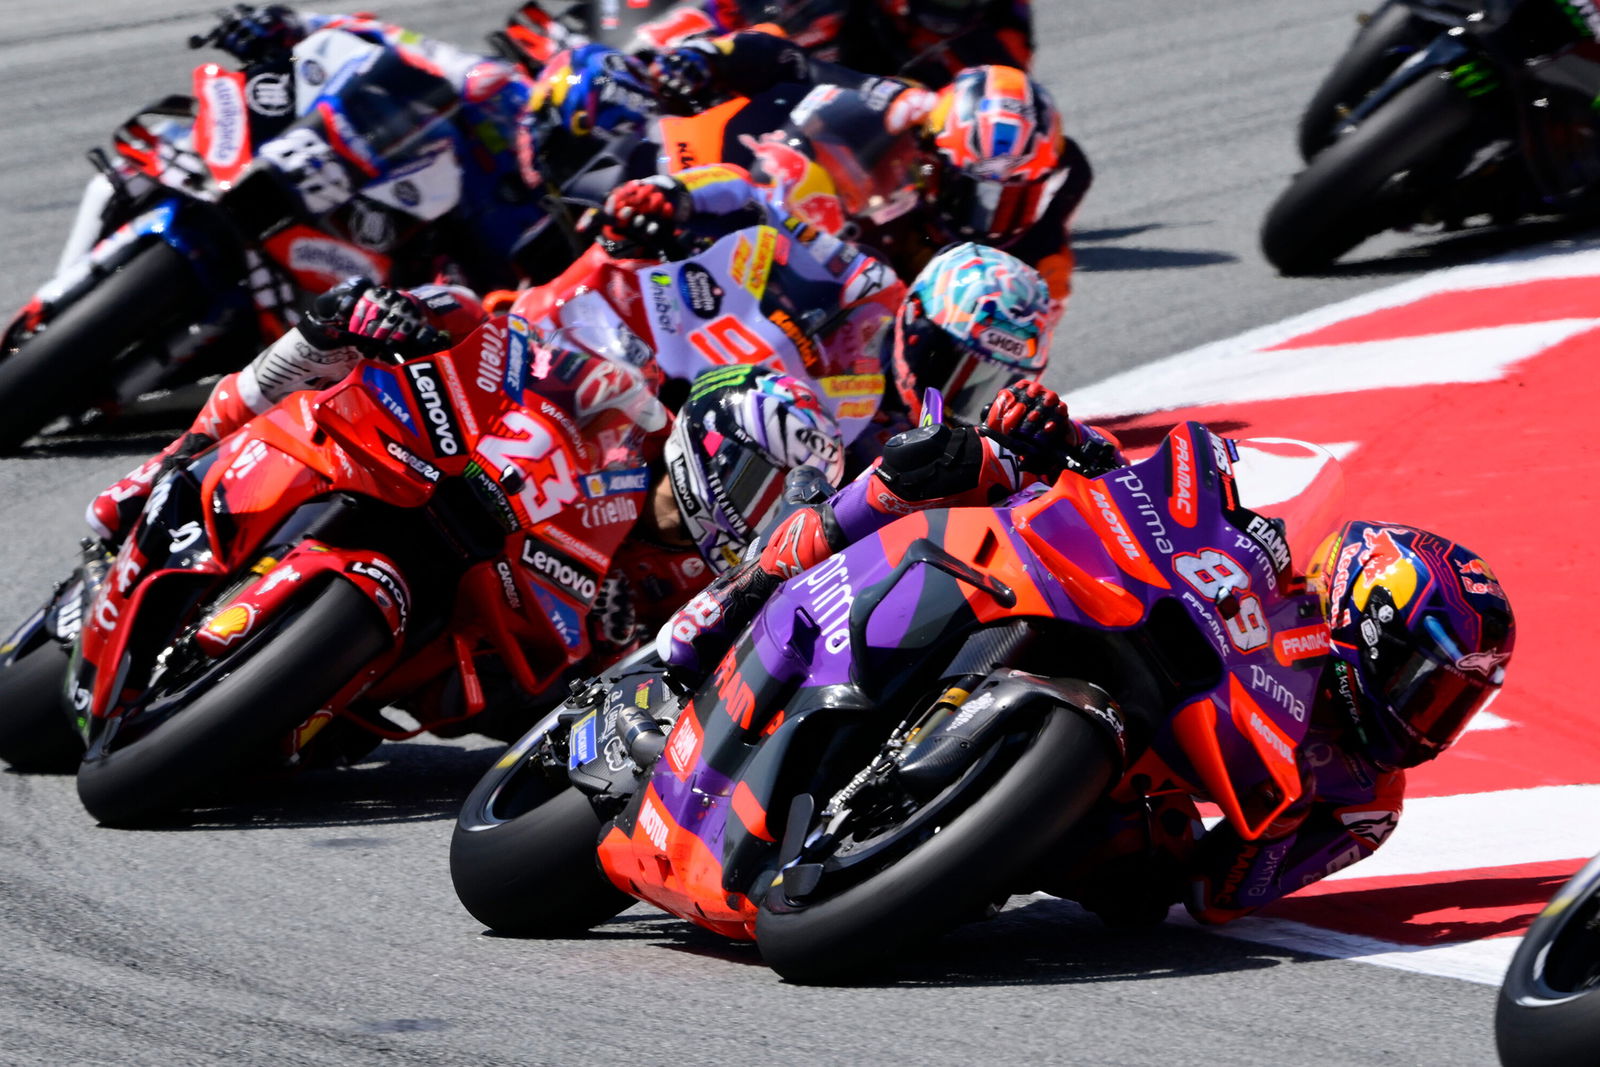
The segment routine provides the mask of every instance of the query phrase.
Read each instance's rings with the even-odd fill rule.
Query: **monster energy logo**
[[[1481,96],[1498,88],[1500,83],[1498,77],[1493,69],[1480,60],[1474,59],[1455,68],[1449,74],[1452,83],[1472,97]]]
[[[755,368],[748,365],[737,365],[704,371],[694,379],[689,398],[691,400],[707,395],[713,391],[724,387],[744,385],[755,372]]]

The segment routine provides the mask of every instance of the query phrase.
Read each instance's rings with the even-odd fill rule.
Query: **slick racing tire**
[[[77,786],[82,804],[101,824],[129,827],[161,818],[192,804],[272,750],[273,745],[331,700],[364,668],[391,646],[393,638],[377,607],[356,586],[337,578],[297,609],[290,607],[276,627],[270,622],[212,673],[192,686],[178,711],[129,743],[103,751],[92,748],[78,769]]]
[[[1113,783],[1117,763],[1104,734],[1078,711],[1054,707],[1024,739],[1010,733],[994,757],[1013,760],[981,783],[972,770],[922,806],[923,811],[947,805],[950,814],[916,828],[919,841],[875,870],[848,873],[848,887],[831,893],[829,867],[846,855],[836,850],[815,888],[799,903],[786,899],[780,879],[764,897],[756,920],[756,941],[766,963],[787,980],[799,983],[855,980],[880,970],[898,951],[937,934],[1002,898],[1049,848],[1056,844]],[[865,852],[876,851],[879,843],[868,840],[852,844]],[[887,834],[899,833],[920,817],[920,811]],[[975,798],[961,794],[982,790]]]
[[[1261,245],[1266,258],[1284,275],[1306,274],[1326,267],[1367,238],[1413,219],[1430,189],[1427,169],[1482,116],[1478,106],[1446,78],[1431,74],[1395,95],[1360,125],[1315,157],[1273,204],[1262,226]]]
[[[83,411],[104,391],[108,371],[117,356],[187,310],[195,275],[184,257],[170,246],[159,241],[143,249],[9,352],[0,352],[0,453],[11,453],[58,416]]]
[[[1299,123],[1297,141],[1301,159],[1307,162],[1335,141],[1337,126],[1345,114],[1385,81],[1406,58],[1446,29],[1443,25],[1416,16],[1405,3],[1389,0],[1369,20],[1326,76],[1305,109]]]
[[[595,850],[605,821],[598,816],[588,796],[561,776],[555,779],[529,754],[556,725],[554,712],[509,749],[472,790],[459,815],[450,848],[450,874],[460,902],[475,919],[498,934],[519,937],[558,937],[576,935],[620,913],[634,902],[600,874]]]
[[[70,723],[63,694],[70,660],[66,651],[53,640],[47,640],[0,671],[0,760],[16,771],[40,773],[68,773],[76,767],[84,752],[84,742]]]
[[[1512,959],[1499,996],[1495,1019],[1496,1045],[1502,1063],[1509,1067],[1590,1067],[1600,1064],[1600,857],[1594,858],[1557,893],[1531,927]]]

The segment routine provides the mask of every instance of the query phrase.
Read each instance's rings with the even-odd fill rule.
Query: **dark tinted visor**
[[[1435,755],[1452,744],[1494,688],[1421,650],[1411,656],[1392,677],[1384,692],[1384,700],[1404,717],[1419,745]]]
[[[725,507],[731,508],[734,514],[728,517],[735,522],[742,521],[748,524],[748,533],[757,533],[780,500],[786,471],[772,463],[765,454],[752,447],[735,448],[724,445],[712,462],[712,474],[720,482],[726,498]]]

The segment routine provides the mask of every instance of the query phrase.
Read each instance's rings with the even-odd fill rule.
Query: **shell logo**
[[[228,645],[248,632],[252,626],[256,615],[255,609],[247,605],[235,604],[217,615],[204,627],[206,633],[224,645]]]

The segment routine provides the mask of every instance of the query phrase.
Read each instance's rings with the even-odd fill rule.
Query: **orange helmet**
[[[1003,66],[982,66],[963,70],[940,93],[924,124],[936,153],[924,194],[952,239],[970,239],[1003,246],[1014,241],[1040,219],[1067,174],[1061,164],[1066,150],[1061,118],[1047,90],[1019,69]]]

